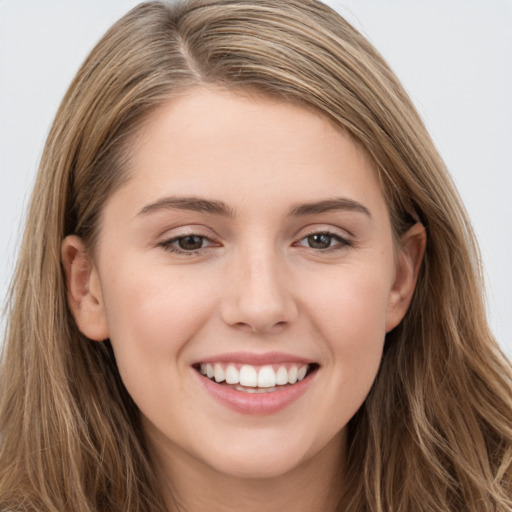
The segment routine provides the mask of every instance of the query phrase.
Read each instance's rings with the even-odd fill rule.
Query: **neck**
[[[339,434],[317,454],[284,474],[267,478],[242,478],[232,475],[220,473],[177,447],[164,446],[153,442],[150,448],[160,486],[169,512],[224,512],[228,511],[261,512],[262,508],[267,512],[281,512],[286,509],[296,512],[309,512],[313,510],[321,510],[325,512],[335,512],[342,487],[345,438]]]

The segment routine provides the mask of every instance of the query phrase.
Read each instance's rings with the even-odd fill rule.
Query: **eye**
[[[203,247],[204,242],[206,238],[196,235],[186,235],[188,236],[181,237],[176,240],[176,242],[180,249],[187,251],[197,250]]]
[[[160,245],[167,251],[185,254],[194,254],[215,244],[211,240],[204,236],[193,234],[186,234],[188,235],[179,236],[163,242]]]
[[[329,232],[316,232],[318,233],[313,233],[301,239],[297,245],[310,248],[321,251],[335,250],[344,248],[345,247],[351,247],[353,242],[337,234]]]

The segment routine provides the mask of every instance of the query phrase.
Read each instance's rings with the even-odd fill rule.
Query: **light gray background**
[[[466,204],[481,245],[487,281],[487,301],[492,327],[502,346],[512,356],[512,177],[510,159],[512,144],[512,0],[342,0],[327,2],[344,15],[374,43],[395,70],[415,102],[452,174]],[[82,60],[107,28],[138,1],[134,0],[0,0],[0,303],[4,301],[16,256],[23,216],[46,135],[60,100]]]

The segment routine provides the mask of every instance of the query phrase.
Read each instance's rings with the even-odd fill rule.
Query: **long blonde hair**
[[[131,141],[148,115],[175,94],[201,83],[262,93],[317,109],[349,132],[364,147],[376,164],[397,238],[407,224],[407,212],[412,212],[424,224],[429,238],[413,302],[403,322],[387,336],[381,368],[368,398],[349,424],[347,472],[342,490],[340,483],[340,510],[358,512],[479,512],[512,511],[512,369],[489,332],[484,311],[478,250],[467,216],[443,164],[416,111],[394,74],[369,42],[331,9],[313,0],[194,0],[177,4],[150,2],[137,6],[111,28],[86,59],[63,100],[45,145],[10,297],[8,323],[0,372],[0,509],[34,511],[164,511],[145,444],[138,411],[121,382],[109,343],[91,342],[80,333],[67,306],[65,279],[59,256],[63,237],[75,232],[93,246],[103,203],[124,181]]]

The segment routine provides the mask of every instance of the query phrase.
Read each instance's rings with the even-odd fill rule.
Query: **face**
[[[70,302],[80,329],[92,339],[110,338],[123,382],[141,411],[148,440],[170,459],[177,457],[221,474],[251,477],[274,476],[288,472],[307,461],[321,460],[323,453],[341,453],[347,423],[366,398],[380,365],[385,334],[403,318],[414,284],[414,263],[394,246],[387,206],[372,163],[352,139],[319,114],[285,102],[197,88],[159,108],[144,128],[134,146],[128,181],[105,203],[95,256],[88,266],[78,264],[86,257],[77,239],[69,238],[63,248],[70,284]]]

